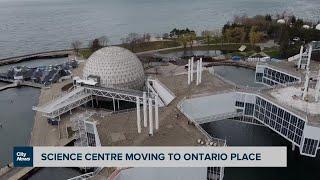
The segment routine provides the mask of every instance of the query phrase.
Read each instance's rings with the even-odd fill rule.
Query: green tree
[[[224,35],[225,39],[230,43],[232,42],[233,43],[242,43],[244,42],[246,37],[246,33],[243,27],[233,27],[235,28],[230,28],[225,30]]]
[[[261,42],[263,38],[264,34],[261,32],[257,31],[257,27],[256,26],[252,26],[249,34],[249,39],[252,46],[253,46],[257,43]]]
[[[205,31],[202,31],[201,35],[205,40],[206,44],[210,44],[211,40],[213,36],[213,32],[208,30],[203,30]]]
[[[196,39],[196,33],[195,32],[191,32],[187,34],[188,41],[192,49],[193,45],[193,44]]]
[[[182,48],[186,48],[188,44],[189,40],[189,38],[187,34],[183,34],[178,37],[178,42],[184,47]]]

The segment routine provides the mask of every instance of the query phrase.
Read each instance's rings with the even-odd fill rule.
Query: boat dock
[[[13,83],[11,84],[10,84],[3,86],[0,87],[0,91],[1,91],[11,88],[17,87],[17,83]]]
[[[0,87],[0,91],[6,90],[6,89],[18,87],[22,86],[26,86],[31,87],[38,88],[40,89],[44,87],[44,85],[42,84],[26,81],[4,81],[6,82],[10,82],[12,83],[4,86],[2,86]],[[1,78],[0,80],[1,82]]]

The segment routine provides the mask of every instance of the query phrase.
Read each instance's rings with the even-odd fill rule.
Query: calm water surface
[[[204,129],[212,135],[212,136],[224,139],[226,139],[228,146],[287,146],[287,160],[288,168],[225,168],[225,176],[224,180],[293,180],[320,180],[320,156],[314,158],[310,158],[305,156],[301,156],[297,147],[296,147],[295,151],[291,151],[291,143],[286,140],[285,139],[268,128],[264,127],[241,123],[236,121],[228,120],[219,121],[210,123],[203,125]]]
[[[162,57],[175,57],[192,56],[208,56],[213,57],[221,55],[223,53],[219,50],[206,50],[208,51],[200,50],[187,50],[183,51],[177,51],[169,53],[164,54],[160,53],[158,53],[156,54]]]
[[[43,180],[45,177],[45,180],[64,180],[77,176],[81,174],[78,170],[70,168],[43,168],[29,178],[29,180]]]
[[[2,128],[0,128],[0,144],[1,142],[0,151],[0,166],[5,166],[7,163],[12,162],[12,147],[17,146],[23,146],[29,144],[30,136],[31,131],[33,127],[35,113],[31,110],[32,106],[37,105],[40,92],[38,89],[27,87],[23,87],[21,88],[14,88],[5,90],[0,92],[0,123],[2,124]]]
[[[229,80],[238,85],[252,87],[261,87],[265,85],[255,83],[255,70],[245,68],[241,67],[229,66],[215,66],[214,69],[215,70],[214,72],[228,80]]]
[[[87,0],[0,0],[0,58],[48,50],[55,50],[70,47],[70,43],[75,40],[82,40],[86,46],[89,40],[104,35],[108,36],[113,43],[118,43],[122,37],[131,32],[142,33],[148,32],[155,35],[167,32],[174,28],[183,28],[188,27],[199,32],[205,29],[215,29],[220,27],[228,21],[233,19],[234,15],[244,14],[251,15],[271,13],[269,14],[281,13],[285,11],[289,14],[294,12],[297,16],[316,21],[319,21],[320,9],[320,5],[319,0],[207,0],[203,0],[199,1],[191,0]]]

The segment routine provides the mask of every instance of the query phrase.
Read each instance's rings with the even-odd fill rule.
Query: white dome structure
[[[278,21],[277,19],[277,23],[281,24],[285,24],[287,22],[283,19],[279,19]]]
[[[318,24],[315,28],[318,30],[320,30],[320,24]]]
[[[83,72],[83,77],[87,80],[89,76],[100,77],[100,86],[105,87],[111,87],[125,89],[140,89],[144,86],[145,77],[144,70],[142,64],[136,55],[130,51],[120,47],[112,46],[103,48],[95,52],[90,56],[85,65]]]
[[[302,27],[305,29],[310,29],[310,26],[308,25],[303,25]]]

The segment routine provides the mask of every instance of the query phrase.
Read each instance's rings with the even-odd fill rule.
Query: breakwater
[[[12,64],[21,62],[26,61],[38,59],[45,59],[56,58],[60,58],[67,57],[73,53],[73,50],[69,49],[65,49],[67,50],[62,50],[52,51],[42,52],[30,54],[19,56],[12,57],[8,58],[0,59],[0,66],[3,65]]]

